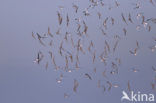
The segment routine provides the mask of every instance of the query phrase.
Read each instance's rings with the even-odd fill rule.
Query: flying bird
[[[91,80],[92,80],[91,76],[87,73],[85,73],[85,76]]]
[[[58,18],[59,24],[60,26],[62,24],[62,20],[63,20],[60,13],[57,11]]]
[[[79,85],[78,81],[75,79],[74,80],[74,84],[73,91],[76,92],[77,92],[77,89]]]
[[[76,14],[78,12],[78,8],[79,8],[77,5],[73,4],[73,9],[74,7]]]
[[[128,24],[123,14],[124,13],[121,13],[122,19],[127,25],[128,25]]]

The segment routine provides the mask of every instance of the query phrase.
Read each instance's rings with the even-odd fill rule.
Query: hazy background
[[[89,72],[92,76],[93,80],[91,81],[82,76],[83,71],[76,72],[70,75],[67,73],[65,73],[65,78],[61,84],[56,84],[56,79],[60,73],[53,70],[53,67],[49,67],[47,72],[44,67],[44,63],[40,65],[34,64],[33,61],[36,57],[38,51],[43,49],[38,42],[33,39],[31,35],[32,31],[42,33],[46,32],[49,25],[52,32],[56,32],[58,26],[57,15],[56,11],[60,11],[58,6],[63,6],[66,8],[60,13],[65,14],[68,12],[70,18],[75,18],[74,11],[72,8],[72,2],[80,6],[79,12],[85,9],[89,4],[88,0],[21,0],[0,0],[0,103],[54,103],[102,103],[106,102],[111,103],[121,103],[122,90],[127,90],[127,81],[129,80],[131,84],[131,88],[135,91],[140,91],[143,93],[152,93],[156,94],[156,92],[152,90],[150,83],[154,81],[155,74],[150,67],[155,66],[156,68],[156,51],[152,53],[148,47],[152,46],[156,44],[151,37],[156,37],[156,24],[151,23],[152,29],[150,33],[146,30],[142,29],[139,32],[135,29],[137,25],[137,21],[135,25],[129,25],[125,28],[129,31],[128,32],[127,36],[122,39],[116,55],[121,58],[122,62],[122,66],[120,67],[120,71],[117,76],[108,78],[116,84],[119,84],[120,88],[114,88],[109,92],[103,93],[102,89],[97,88],[97,79],[105,80],[100,76],[98,74],[94,75],[91,71],[85,70],[85,72]],[[110,15],[116,17],[117,22],[122,25],[117,25],[110,29],[109,33],[111,34],[116,33],[123,36],[121,29],[125,24],[121,22],[121,12],[128,13],[130,12],[133,18],[139,12],[144,12],[144,14],[147,18],[156,17],[156,6],[154,6],[145,0],[117,0],[120,4],[120,8],[109,11],[107,7],[102,9],[97,7],[91,11],[93,15],[85,18],[88,25],[90,26],[88,31],[95,41],[100,49],[103,46],[102,41],[95,35],[99,32],[93,29],[99,25],[94,24],[98,21],[97,11],[101,11],[103,18]],[[136,57],[130,55],[129,50],[135,48],[135,41],[138,40],[140,44],[141,49]],[[72,90],[73,86],[73,79],[76,78],[79,82],[78,92],[74,94]],[[139,1],[141,5],[141,9],[137,10],[132,10],[135,5],[131,5],[137,1]],[[136,67],[140,70],[137,74],[128,69]],[[106,4],[114,5],[114,0],[106,0]],[[92,65],[87,63],[82,65],[87,69],[92,67]],[[68,98],[64,98],[64,93],[67,93],[71,96]],[[82,62],[87,60],[87,56],[81,58]],[[102,66],[98,65],[93,65],[99,68],[103,68]],[[82,13],[77,14],[82,16]],[[72,26],[72,22],[70,25]]]

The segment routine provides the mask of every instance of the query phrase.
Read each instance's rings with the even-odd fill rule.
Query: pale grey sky
[[[151,28],[150,32],[142,28],[138,31],[136,31],[136,26],[140,25],[136,18],[137,13],[143,12],[146,18],[156,18],[156,6],[154,6],[146,0],[117,0],[120,4],[119,8],[112,8],[112,10],[108,10],[108,6],[115,6],[114,0],[104,0],[106,5],[103,8],[99,6],[90,10],[91,16],[83,17],[88,26],[89,40],[93,40],[97,46],[96,45],[97,52],[102,52],[105,38],[111,45],[115,43],[112,38],[112,35],[116,34],[121,36],[121,38],[116,53],[111,55],[109,61],[111,62],[117,57],[121,58],[122,63],[119,69],[119,74],[113,76],[108,73],[108,80],[101,76],[103,68],[111,69],[110,66],[105,66],[101,64],[93,64],[89,62],[90,57],[87,53],[84,57],[81,53],[80,58],[83,70],[77,71],[73,71],[73,73],[65,73],[62,71],[54,71],[54,68],[51,64],[46,72],[45,67],[46,59],[39,65],[33,63],[39,50],[43,51],[47,55],[48,55],[47,51],[52,48],[43,47],[35,40],[31,37],[31,32],[46,33],[49,26],[54,34],[59,26],[57,18],[57,11],[60,11],[64,18],[67,12],[72,20],[71,20],[69,29],[62,26],[62,36],[66,30],[71,32],[73,37],[76,37],[73,30],[75,26],[74,19],[83,15],[82,11],[89,5],[89,0],[0,0],[0,70],[0,103],[54,103],[105,103],[103,102],[112,103],[121,103],[122,92],[123,90],[127,91],[127,82],[130,81],[131,88],[135,91],[139,91],[143,93],[152,93],[156,94],[156,92],[152,90],[150,83],[154,81],[155,74],[152,70],[152,66],[156,67],[156,51],[152,52],[150,51],[149,47],[156,44],[152,38],[152,37],[156,37],[156,25],[150,22]],[[103,20],[107,17],[115,17],[116,23],[113,28],[109,23],[107,32],[108,36],[107,38],[101,35],[98,27],[101,25],[97,15],[97,11],[101,12]],[[120,88],[113,88],[109,91],[103,92],[103,88],[97,88],[97,81],[102,79],[102,84],[108,87],[105,81],[110,81],[114,84],[118,84]],[[130,12],[135,24],[128,23],[127,27],[121,19],[121,15],[122,11],[126,17]],[[132,56],[128,51],[135,48],[136,39],[139,42],[140,48],[137,56]],[[74,79],[78,79],[79,85],[77,93],[73,93],[73,85]],[[62,83],[58,84],[55,79],[59,77],[60,73],[64,73],[64,78]],[[77,4],[79,8],[78,14],[75,14],[71,3]],[[61,58],[56,51],[55,55],[58,63],[62,64]],[[141,8],[137,10],[134,9],[136,1],[140,2]],[[85,78],[84,73],[88,73],[92,76],[93,80],[89,80]],[[54,45],[58,47],[60,38],[56,36],[54,40],[55,41]],[[134,67],[139,69],[139,73],[133,73],[130,69]],[[122,29],[124,26],[127,30],[127,36],[124,36]],[[99,68],[96,74],[92,71],[93,67]],[[64,97],[64,93],[70,94],[70,97],[65,99]],[[59,10],[58,6],[64,6],[63,11]],[[87,37],[83,40],[86,42]]]

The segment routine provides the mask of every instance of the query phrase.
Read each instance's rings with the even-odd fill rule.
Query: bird
[[[73,4],[73,9],[74,7],[76,14],[78,12],[78,8],[79,8],[77,5]]]
[[[59,24],[60,26],[62,24],[62,20],[63,20],[60,13],[57,11],[58,18]]]
[[[119,41],[116,41],[116,42],[113,48],[113,52],[115,52],[116,49]]]
[[[100,20],[101,18],[101,13],[99,11],[97,14],[99,18]]]
[[[35,32],[32,32],[32,36],[35,40],[36,39],[34,33]]]
[[[120,5],[116,0],[115,3],[117,7]]]
[[[106,30],[107,28],[107,23],[108,17],[103,21],[103,25]]]
[[[126,28],[123,28],[124,35],[126,36],[127,32]]]
[[[123,14],[124,13],[121,13],[122,19],[127,25],[128,25],[128,24]]]
[[[137,55],[137,52],[138,48],[135,48],[134,51],[130,51],[132,50],[128,51],[135,56]]]
[[[87,73],[85,73],[85,76],[91,80],[92,80],[91,76]]]
[[[131,18],[131,14],[129,13],[128,19],[132,24],[133,22]]]
[[[51,32],[50,31],[50,27],[48,27],[48,35],[53,38],[53,36]]]
[[[127,87],[128,85],[128,90],[131,91],[130,82],[128,81]]]
[[[69,17],[67,13],[66,20],[67,23],[66,24],[68,27],[69,23]]]
[[[77,88],[79,85],[78,81],[75,79],[74,80],[74,84],[73,91],[76,92],[77,92]]]
[[[112,87],[112,85],[108,80],[107,83],[109,86],[108,91],[110,91]]]
[[[153,66],[152,65],[152,69],[155,73],[156,72],[156,68]]]

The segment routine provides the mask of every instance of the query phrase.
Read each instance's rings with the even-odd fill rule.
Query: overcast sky
[[[100,5],[89,10],[90,16],[85,17],[82,12],[86,8],[90,5],[89,0],[0,0],[0,103],[76,103],[121,103],[122,91],[127,91],[127,83],[130,81],[131,89],[137,93],[139,91],[142,93],[151,93],[156,94],[156,90],[152,90],[151,82],[153,84],[156,73],[152,70],[152,66],[156,67],[156,51],[152,52],[149,47],[156,45],[156,42],[151,38],[156,38],[156,23],[148,22],[151,27],[151,31],[146,30],[141,23],[141,19],[137,20],[136,16],[139,13],[143,13],[145,19],[156,18],[156,2],[153,0],[155,6],[145,0],[118,0],[120,7],[116,8],[114,0],[103,0],[105,4],[104,7]],[[119,35],[121,38],[115,53],[110,55],[108,63],[115,60],[115,58],[121,58],[121,64],[119,67],[119,73],[114,75],[109,74],[107,79],[102,76],[103,69],[111,70],[111,66],[105,66],[99,63],[92,64],[90,54],[80,54],[80,58],[81,66],[79,71],[74,71],[71,73],[67,73],[63,71],[54,71],[54,67],[46,57],[39,66],[33,62],[37,55],[38,51],[42,51],[44,55],[48,56],[48,51],[52,49],[47,46],[44,47],[36,40],[32,38],[32,32],[42,34],[47,33],[48,27],[50,27],[51,31],[54,35],[58,28],[61,28],[61,35],[64,35],[66,31],[70,32],[75,41],[77,40],[77,36],[74,30],[77,26],[74,19],[81,16],[88,26],[88,33],[89,37],[84,37],[83,39],[84,47],[88,42],[89,40],[93,40],[95,44],[96,52],[99,53],[103,51],[104,46],[104,42],[106,39],[111,46],[115,43],[112,35]],[[109,20],[107,33],[108,33],[106,37],[103,36],[99,28],[102,24],[102,21],[107,17],[112,17],[116,20],[114,26],[112,27]],[[61,57],[55,48],[59,45],[61,40],[59,36],[55,36],[54,40],[54,53],[58,64],[63,65]],[[134,24],[127,21],[128,25],[123,22],[120,14],[123,13],[127,19],[130,12]],[[140,47],[137,56],[130,54],[129,50],[133,50],[136,46],[136,41],[138,41]],[[63,23],[60,27],[58,24],[57,11],[59,11],[63,17]],[[76,93],[73,92],[73,88],[74,78],[80,83]],[[105,81],[110,81],[113,85],[118,84],[118,88],[112,87],[111,91],[107,91],[108,85]],[[70,23],[68,28],[65,27],[65,19],[67,12],[70,19]],[[106,86],[106,90],[104,93],[102,88],[97,87],[98,80],[101,80],[101,84]],[[63,80],[59,85],[56,80],[62,72],[64,76]],[[77,15],[72,7],[72,6],[73,3],[80,6]],[[92,80],[87,79],[84,75],[86,73],[91,74]],[[97,12],[102,13],[102,20],[98,20]],[[134,9],[137,2],[139,2],[141,9]],[[47,72],[45,69],[45,64],[48,60],[49,64]],[[127,32],[125,37],[122,28],[126,28]],[[137,68],[138,72],[134,74],[132,68]],[[64,93],[68,94],[70,98],[64,98]],[[97,69],[97,73],[92,72],[95,66]],[[59,6],[64,6],[63,10],[59,10]],[[141,27],[137,32],[136,28],[137,26]],[[108,7],[112,7],[111,11]],[[68,48],[67,44],[66,48]]]

